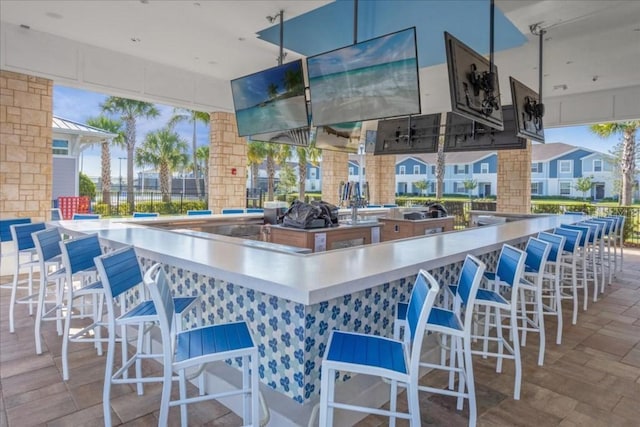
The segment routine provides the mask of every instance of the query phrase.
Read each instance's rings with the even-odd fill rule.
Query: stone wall
[[[327,202],[337,205],[339,204],[339,198],[340,182],[348,182],[348,154],[345,152],[332,151],[328,150],[323,150],[322,155],[321,169],[322,179],[322,199]]]
[[[497,211],[511,213],[524,213],[529,214],[531,210],[531,142],[529,141],[525,150],[498,150],[497,203]]]
[[[391,204],[395,203],[395,190],[396,178],[395,173],[396,155],[383,155],[375,156],[368,153],[365,157],[365,177],[369,187],[369,204]]]
[[[234,113],[215,112],[210,114],[210,138],[211,142],[209,160],[209,208],[215,213],[221,213],[221,208],[244,208],[246,203],[247,157],[247,143],[245,139],[238,136],[237,131],[236,119]]]
[[[0,218],[31,217],[34,221],[47,219],[47,211],[51,208],[52,188],[52,110],[53,80],[46,79],[8,71],[0,70]]]

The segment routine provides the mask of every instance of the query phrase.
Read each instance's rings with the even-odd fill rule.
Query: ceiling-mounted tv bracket
[[[499,94],[495,94],[496,82],[496,74],[494,71],[494,27],[495,9],[494,0],[491,0],[490,5],[490,62],[488,71],[478,72],[476,64],[471,64],[470,71],[467,77],[469,82],[473,88],[474,96],[479,97],[481,90],[484,94],[480,109],[476,108],[471,102],[468,92],[468,86],[465,84],[465,94],[468,107],[480,112],[486,116],[490,116],[495,111],[500,109]]]
[[[544,37],[547,32],[547,30],[542,27],[542,22],[541,22],[530,25],[529,27],[532,34],[538,36],[539,40],[539,63],[538,67],[539,75],[539,84],[538,99],[533,99],[530,97],[525,97],[525,106],[524,110],[528,117],[526,119],[534,124],[535,128],[538,130],[542,130],[542,119],[544,115],[544,105],[542,101],[543,97],[543,45]]]
[[[284,44],[283,35],[284,26],[283,19],[283,10],[280,10],[278,13],[272,16],[267,16],[266,18],[270,23],[274,23],[275,21],[279,19],[279,54],[277,58],[278,65],[282,65],[286,56],[283,45]]]

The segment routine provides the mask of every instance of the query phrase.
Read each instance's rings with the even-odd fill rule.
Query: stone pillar
[[[247,158],[247,143],[245,139],[237,135],[236,119],[234,113],[214,112],[210,114],[210,131],[209,186],[208,207],[215,213],[221,213],[221,208],[244,208],[246,204]]]
[[[369,186],[369,204],[391,204],[395,203],[395,192],[396,186],[395,173],[396,155],[379,155],[375,156],[371,154],[365,154],[365,178]]]
[[[52,109],[53,81],[24,74],[0,70],[0,218],[31,217],[34,222],[46,220],[48,211],[51,207],[52,187]]]
[[[328,150],[323,150],[322,155],[321,169],[322,179],[322,200],[337,205],[339,204],[339,196],[340,182],[348,182],[348,153]]]
[[[498,150],[497,201],[497,212],[520,213],[529,214],[531,210],[531,143],[529,140],[526,149],[516,150]]]

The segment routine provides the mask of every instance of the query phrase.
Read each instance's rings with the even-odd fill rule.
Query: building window
[[[594,160],[593,161],[593,171],[596,172],[602,172],[602,160],[598,159]]]
[[[560,182],[559,187],[560,185],[560,195],[565,196],[570,196],[571,194],[571,182]]]
[[[531,194],[534,195],[542,195],[543,193],[543,186],[542,182],[532,182],[531,185]]]
[[[436,174],[436,167],[437,166],[433,165],[431,167],[431,174],[434,175]]]
[[[419,175],[420,173],[420,166],[418,165],[414,165],[413,168],[413,174],[415,175]]]
[[[467,191],[464,186],[464,183],[460,182],[454,182],[454,193],[467,193]]]
[[[487,163],[481,163],[480,168],[480,173],[485,174],[489,173],[489,164]]]
[[[468,174],[468,165],[454,165],[454,174]]]
[[[349,167],[349,171],[348,174],[350,175],[354,175],[354,169],[353,167]]]
[[[571,173],[572,171],[572,161],[568,160],[563,160],[559,161],[559,172],[562,173]]]
[[[534,173],[539,173],[543,172],[542,167],[542,163],[538,162],[531,164],[531,172]]]
[[[405,175],[406,173],[406,169],[405,165],[401,165],[400,167],[399,165],[399,174],[401,175]]]
[[[436,184],[434,182],[430,182],[429,185],[430,188],[429,192],[431,193],[435,193],[436,191]]]
[[[52,144],[53,150],[53,154],[62,155],[68,155],[69,153],[69,141],[65,140],[54,139]]]
[[[310,178],[312,179],[316,179],[317,175],[317,172],[315,168],[311,168],[309,172],[310,172]]]

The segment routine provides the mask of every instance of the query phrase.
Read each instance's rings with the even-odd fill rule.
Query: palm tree
[[[127,151],[127,200],[129,207],[129,211],[134,212],[133,171],[134,157],[136,139],[136,122],[138,118],[154,118],[160,115],[159,110],[151,103],[123,98],[115,97],[108,97],[101,106],[102,111],[111,114],[120,115],[120,119],[125,123],[125,140]]]
[[[204,195],[206,196],[210,193],[208,192],[209,166],[209,161],[210,149],[208,145],[204,146],[199,146],[196,151],[196,156],[197,162],[201,168],[203,172],[204,180]]]
[[[321,156],[322,150],[316,147],[314,142],[307,146],[298,146],[296,150],[298,158],[298,173],[299,200],[304,201],[306,189],[307,167],[307,163],[310,163],[313,167],[318,166]]]
[[[252,189],[258,188],[258,182],[259,166],[265,159],[267,154],[266,149],[266,143],[259,141],[253,141],[248,144],[247,156],[247,160],[248,164],[251,169],[251,185]]]
[[[197,195],[200,197],[201,194],[199,176],[199,170],[197,158],[197,141],[196,126],[198,121],[206,125],[210,123],[210,117],[209,113],[179,108],[174,108],[171,119],[169,121],[169,126],[173,128],[177,123],[185,121],[192,124],[192,151],[193,173],[195,178],[196,190]]]
[[[188,159],[187,152],[188,147],[186,142],[180,138],[180,136],[170,128],[167,127],[147,134],[142,146],[136,151],[136,163],[138,166],[151,165],[159,169],[160,179],[160,187],[164,203],[170,201],[170,174],[180,166],[186,165]]]
[[[624,206],[628,206],[632,204],[632,198],[634,181],[636,164],[636,131],[640,126],[640,119],[634,121],[605,123],[601,124],[595,124],[590,126],[590,131],[602,138],[607,138],[615,134],[622,134],[623,143],[622,152],[620,159],[620,169],[622,173],[622,187],[620,204]]]
[[[444,190],[444,182],[445,168],[446,156],[444,150],[444,137],[440,137],[439,139],[437,155],[436,166],[436,199],[440,200],[443,196]]]
[[[112,119],[103,115],[97,116],[99,117],[90,118],[86,121],[87,125],[118,135],[110,140],[104,140],[101,144],[101,175],[103,199],[103,203],[107,203],[110,207],[111,175],[111,171],[110,144],[122,147],[124,146],[125,136],[122,127],[122,121]]]
[[[268,96],[271,98],[276,98],[277,94],[278,94],[277,90],[278,88],[276,84],[271,82],[267,88]]]

